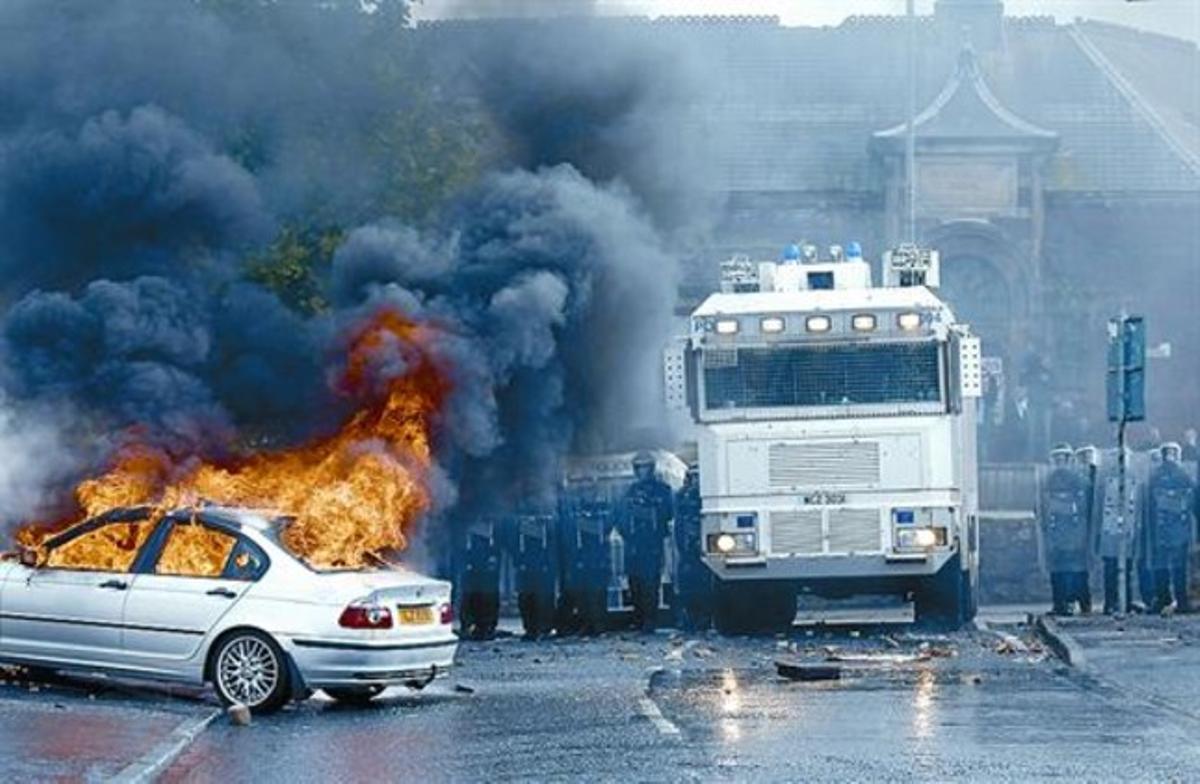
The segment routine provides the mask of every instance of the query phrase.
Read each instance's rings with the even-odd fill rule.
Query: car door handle
[[[237,597],[237,593],[225,587],[218,587],[220,588],[215,588],[206,592],[206,595],[213,596],[220,596],[226,598],[232,599]]]
[[[122,591],[128,589],[128,584],[122,580],[114,579],[110,579],[100,584],[99,587],[103,589],[121,590]]]

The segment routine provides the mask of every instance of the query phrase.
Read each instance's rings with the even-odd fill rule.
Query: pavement
[[[1121,620],[1098,615],[1055,619],[1059,634],[1072,649],[1074,664],[1080,678],[1111,688],[1175,714],[1195,724],[1195,730],[1200,731],[1200,614],[1166,616],[1152,615],[1131,615]]]
[[[493,642],[463,644],[457,670],[420,693],[393,689],[365,708],[344,707],[319,697],[239,728],[221,716],[186,738],[182,732],[213,715],[209,698],[156,692],[0,688],[0,778],[21,779],[104,780],[123,773],[127,780],[272,782],[410,780],[442,781],[573,780],[699,781],[894,780],[1194,780],[1200,777],[1197,721],[1186,705],[1200,689],[1200,671],[1188,673],[1187,691],[1176,690],[1178,668],[1200,665],[1200,639],[1195,618],[1147,619],[1118,633],[1107,618],[1062,624],[1086,653],[1087,669],[1067,666],[1048,652],[1025,620],[1024,608],[987,608],[977,629],[946,635],[924,635],[900,618],[808,618],[784,638],[737,638],[669,633],[526,642],[508,635]],[[779,676],[775,662],[837,668],[840,679],[801,683]],[[170,751],[158,768],[146,763]],[[1127,661],[1149,654],[1136,668]]]
[[[0,669],[0,779],[7,781],[145,781],[160,772],[189,741],[221,713],[214,704],[207,703],[194,691],[176,692],[186,699],[173,698],[170,692],[127,683],[93,679],[56,678],[50,682],[29,682],[18,672]]]

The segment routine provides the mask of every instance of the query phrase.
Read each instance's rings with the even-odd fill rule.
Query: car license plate
[[[433,610],[431,606],[411,607],[399,606],[398,611],[399,624],[404,625],[416,625],[429,624],[433,622]]]

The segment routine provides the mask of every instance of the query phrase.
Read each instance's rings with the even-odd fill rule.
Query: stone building
[[[649,164],[662,188],[696,188],[695,165],[703,168],[700,186],[719,210],[684,290],[684,300],[702,295],[720,258],[735,252],[773,258],[787,241],[803,239],[822,245],[858,239],[871,258],[908,234],[908,182],[904,156],[910,34],[915,41],[916,239],[942,250],[944,294],[983,336],[994,383],[987,414],[995,430],[984,459],[1015,460],[1039,454],[1052,438],[1107,440],[1103,390],[1105,321],[1122,308],[1147,315],[1151,344],[1171,343],[1170,356],[1151,359],[1148,401],[1152,422],[1170,436],[1200,420],[1200,55],[1192,43],[1088,20],[1063,25],[1048,17],[1008,17],[1000,0],[938,0],[934,13],[911,24],[904,17],[852,17],[834,28],[783,27],[772,17],[586,20],[677,48],[703,75],[658,121],[684,157],[662,156]]]

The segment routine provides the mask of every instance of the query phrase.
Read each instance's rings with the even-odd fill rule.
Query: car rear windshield
[[[392,564],[382,557],[369,553],[363,554],[362,560],[366,562],[342,565],[317,562],[294,547],[286,533],[288,526],[294,521],[294,517],[280,517],[273,520],[267,532],[271,539],[296,560],[311,571],[318,573],[333,573],[353,571],[357,572],[386,570],[392,568]]]

